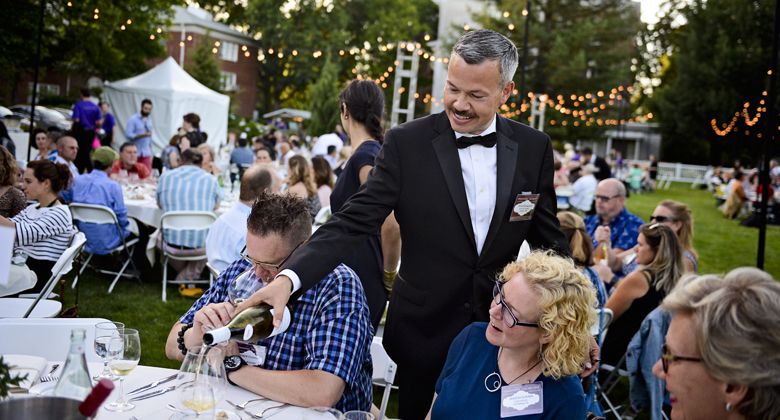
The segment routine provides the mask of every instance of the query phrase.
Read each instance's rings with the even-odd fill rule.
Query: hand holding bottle
[[[202,337],[203,334],[214,329],[222,327],[229,324],[237,312],[232,303],[228,302],[221,302],[207,305],[197,311],[193,319],[194,337]]]

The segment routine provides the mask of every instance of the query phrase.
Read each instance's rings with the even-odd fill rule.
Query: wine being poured
[[[263,339],[272,337],[286,331],[290,324],[291,316],[288,308],[285,306],[282,322],[279,327],[274,327],[273,322],[274,310],[270,305],[264,304],[248,308],[237,314],[226,326],[212,330],[204,334],[203,341],[205,345],[214,345],[231,340],[249,342],[253,343]]]

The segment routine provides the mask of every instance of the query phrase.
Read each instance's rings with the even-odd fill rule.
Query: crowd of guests
[[[648,216],[632,214],[625,206],[629,193],[652,189],[659,168],[654,157],[646,167],[615,156],[600,157],[587,147],[577,152],[569,145],[556,161],[555,187],[572,185],[571,210],[556,213],[564,252],[537,250],[503,266],[495,281],[473,286],[493,291],[486,298],[486,322],[467,323],[450,343],[427,410],[429,418],[577,418],[604,413],[591,395],[598,386],[593,375],[601,363],[619,367],[635,347],[642,350],[634,378],[646,371],[644,382],[661,384],[661,396],[650,395],[650,411],[668,410],[673,418],[780,418],[780,332],[780,285],[762,270],[739,268],[723,276],[698,275],[699,258],[693,246],[694,218],[687,204],[663,199]],[[0,145],[0,225],[16,230],[11,276],[38,291],[77,230],[86,234],[89,253],[109,254],[131,235],[144,235],[143,229],[133,233],[120,182],[156,181],[155,199],[161,211],[216,211],[227,193],[238,187],[238,200],[206,230],[161,230],[156,244],[170,254],[206,258],[173,262],[181,286],[202,276],[206,262],[219,274],[209,290],[183,294],[199,298],[172,326],[164,349],[168,358],[180,360],[201,343],[204,331],[226,325],[236,313],[235,290],[288,283],[272,282],[279,275],[298,277],[284,263],[311,239],[313,220],[327,207],[336,219],[344,217],[376,179],[376,171],[392,172],[377,161],[386,145],[383,126],[385,99],[381,89],[372,81],[354,80],[339,95],[340,125],[310,144],[277,128],[256,139],[232,135],[220,151],[213,150],[196,114],[188,114],[159,157],[163,168],[155,181],[151,143],[153,105],[146,99],[125,128],[126,142],[116,151],[109,145],[83,145],[81,137],[106,126],[106,111],[79,104],[76,133],[35,133],[38,156],[20,172],[12,153]],[[228,345],[227,381],[270,399],[301,406],[334,406],[342,411],[372,409],[371,343],[394,287],[406,286],[405,295],[392,295],[419,309],[450,290],[413,290],[404,276],[397,278],[401,252],[400,227],[391,202],[352,252],[308,290],[301,290],[301,279],[290,281],[297,298],[289,303],[291,319],[286,331],[250,346]],[[68,202],[105,205],[117,215],[118,227],[72,222]],[[471,321],[471,301],[447,316]],[[394,138],[384,153],[398,153],[406,139]],[[455,52],[451,69],[469,65]],[[730,188],[737,192],[747,181],[739,178]],[[602,317],[607,310],[614,315],[608,326]],[[236,355],[256,352],[250,362]],[[432,335],[445,326],[426,326]],[[492,37],[489,45],[511,41]],[[89,161],[81,165],[85,149]]]
[[[743,220],[742,224],[749,226],[758,226],[757,212],[760,211],[763,187],[760,181],[758,168],[744,168],[739,161],[735,161],[730,170],[718,166],[710,168],[705,175],[707,189],[712,192],[716,203],[724,217],[732,219],[738,218]],[[780,224],[780,166],[777,159],[772,159],[769,163],[769,171],[770,183],[768,188],[767,217],[767,222],[771,224]]]

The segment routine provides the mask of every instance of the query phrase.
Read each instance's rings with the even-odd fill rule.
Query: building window
[[[220,45],[220,58],[225,61],[237,62],[238,58],[238,44],[231,42],[226,41],[222,41]]]
[[[231,72],[227,72],[221,71],[220,77],[221,87],[223,91],[234,91],[236,88],[237,77],[236,73]]]
[[[52,96],[60,96],[60,85],[56,84],[39,83],[38,86],[38,101],[43,97]],[[28,103],[32,102],[33,83],[29,81],[28,86],[28,97],[27,101]]]

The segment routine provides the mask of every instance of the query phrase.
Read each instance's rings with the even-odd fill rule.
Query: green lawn
[[[161,279],[159,266],[152,277],[135,280],[120,280],[112,294],[106,294],[110,279],[86,272],[79,283],[79,317],[100,317],[123,322],[128,326],[140,329],[142,344],[142,364],[173,368],[179,368],[179,363],[165,359],[164,344],[170,327],[189,308],[193,300],[180,297],[174,287],[169,287],[167,304],[161,301]],[[690,189],[687,184],[675,184],[668,190],[632,196],[627,201],[629,210],[647,220],[657,203],[667,198],[685,202],[692,208],[695,221],[695,246],[700,256],[700,273],[722,273],[739,266],[755,266],[758,230],[741,226],[737,221],[723,219],[714,204],[714,200],[706,191]],[[780,278],[780,228],[772,225],[768,230],[767,240],[766,269],[776,278]],[[65,298],[66,306],[72,306],[76,294],[70,288],[70,275]],[[396,415],[394,397],[389,412],[391,416]]]

